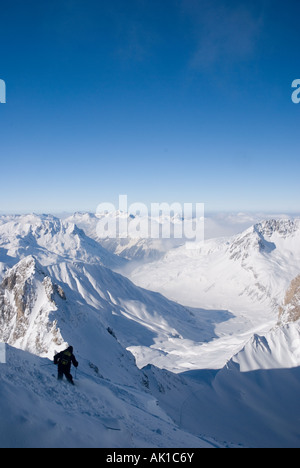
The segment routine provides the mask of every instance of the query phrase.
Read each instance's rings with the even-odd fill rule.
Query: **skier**
[[[69,346],[66,350],[62,352],[57,354],[54,358],[54,364],[59,366],[58,367],[58,380],[63,380],[63,378],[64,374],[67,380],[70,384],[74,385],[73,378],[70,372],[71,370],[71,365],[72,363],[76,369],[78,367],[78,363],[73,353],[73,347]]]

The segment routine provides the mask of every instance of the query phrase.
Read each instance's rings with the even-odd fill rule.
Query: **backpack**
[[[66,366],[70,364],[72,356],[72,353],[69,351],[65,351],[64,353],[63,351],[62,357],[60,359],[59,363],[64,366]]]

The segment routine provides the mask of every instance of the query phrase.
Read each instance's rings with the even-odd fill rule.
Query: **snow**
[[[44,264],[51,264],[66,258],[74,260],[90,262],[98,262],[102,265],[112,268],[117,268],[124,265],[124,260],[116,255],[110,253],[95,241],[89,237],[81,230],[75,224],[61,220],[50,215],[29,215],[25,216],[14,216],[2,217],[0,224],[0,248],[7,257],[16,258],[21,258],[30,254],[39,258],[40,262]]]
[[[195,250],[187,250],[185,246],[163,245],[158,256],[158,246],[145,242],[126,245],[127,253],[112,243],[109,251],[92,236],[97,219],[87,214],[77,214],[65,221],[49,215],[0,216],[0,343],[0,378],[0,447],[184,447],[299,447],[300,322],[278,323],[278,312],[291,281],[299,274],[300,246],[300,221],[287,219],[263,221],[229,238],[210,239]],[[75,388],[56,380],[56,369],[51,361],[55,353],[64,349],[72,344],[79,364]]]
[[[174,301],[196,309],[200,307],[214,311],[219,310],[231,318],[216,323],[214,332],[218,339],[210,342],[208,349],[198,355],[201,368],[211,364],[211,358],[206,359],[209,353],[226,359],[214,361],[213,366],[220,368],[228,358],[255,333],[267,332],[278,321],[278,310],[283,301],[286,292],[292,280],[299,274],[300,252],[300,220],[284,220],[276,221],[270,220],[248,228],[242,233],[229,238],[209,239],[196,250],[189,250],[184,246],[170,250],[164,257],[156,261],[139,265],[130,271],[124,270],[125,274],[137,285],[160,293]]]
[[[267,369],[265,370],[279,368],[286,369],[300,366],[300,322],[290,323],[280,327],[276,327],[262,336],[255,334],[245,345],[238,355],[232,358],[233,362],[238,363],[241,372],[249,372],[254,370]]]
[[[177,377],[177,381],[164,371],[148,366],[146,371],[149,376],[151,392],[156,394],[162,406],[182,428],[199,435],[219,447],[266,447],[270,448],[289,447],[299,447],[300,439],[300,428],[299,424],[300,414],[299,396],[300,386],[300,357],[299,352],[300,322],[271,330],[266,336],[256,336],[220,370],[195,370],[184,373]]]
[[[295,344],[299,342],[299,323],[270,332],[266,337],[254,337],[239,354],[233,357],[208,385],[204,384],[201,390],[194,393],[190,399],[185,404],[183,425],[193,431],[191,424],[195,424],[191,417],[196,408],[200,417],[197,423],[197,431],[202,430],[220,440],[226,439],[247,447],[299,447],[300,435],[299,419],[300,415],[299,394],[300,386],[299,347],[295,350]],[[290,349],[294,350],[291,356]]]
[[[157,447],[167,444],[171,447],[181,446],[210,447],[208,443],[182,430],[174,428],[174,424],[166,414],[158,408],[154,397],[147,393],[125,384],[121,386],[94,375],[91,369],[85,366],[78,374],[75,388],[57,381],[53,375],[56,370],[50,361],[13,348],[7,347],[7,365],[0,365],[1,384],[0,389],[0,407],[1,415],[0,434],[1,448],[46,448],[50,447],[65,448],[82,448],[109,447],[120,448],[146,446]]]

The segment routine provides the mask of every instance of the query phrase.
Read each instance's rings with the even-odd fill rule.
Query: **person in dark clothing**
[[[58,367],[58,380],[63,380],[63,378],[64,374],[67,380],[70,384],[74,385],[73,378],[70,372],[71,370],[71,365],[72,363],[76,369],[78,367],[78,363],[73,353],[73,347],[69,346],[66,350],[62,352],[57,354],[54,358],[54,364],[59,366]]]

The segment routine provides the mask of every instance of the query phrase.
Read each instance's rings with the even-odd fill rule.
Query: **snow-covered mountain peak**
[[[291,220],[293,219],[271,219],[262,222],[255,225],[255,228],[260,234],[269,239],[275,234],[283,238],[291,237],[295,235],[295,233],[300,231],[300,219]]]
[[[252,254],[259,253],[270,253],[277,248],[277,244],[283,242],[287,243],[289,239],[292,241],[296,238],[300,237],[300,220],[280,219],[278,220],[274,219],[270,219],[254,225],[239,235],[234,236],[233,240],[230,246],[230,251],[233,259],[246,258]]]
[[[22,259],[14,266],[5,273],[1,286],[2,290],[4,290],[9,293],[15,293],[16,297],[19,296],[19,298],[16,302],[20,304],[23,313],[25,305],[25,293],[28,293],[30,283],[33,284],[34,280],[43,281],[46,275],[43,271],[41,267],[33,256],[29,254],[29,256]]]
[[[229,249],[230,253],[230,258],[234,260],[242,259],[244,260],[250,256],[259,253],[270,253],[276,248],[275,244],[265,239],[263,235],[258,228],[257,225],[251,227],[241,234],[235,237]]]
[[[29,256],[23,259],[8,272],[5,276],[2,284],[4,284],[11,291],[15,283],[20,282],[25,282],[28,278],[34,274],[36,267],[36,261],[33,256],[29,255]]]

